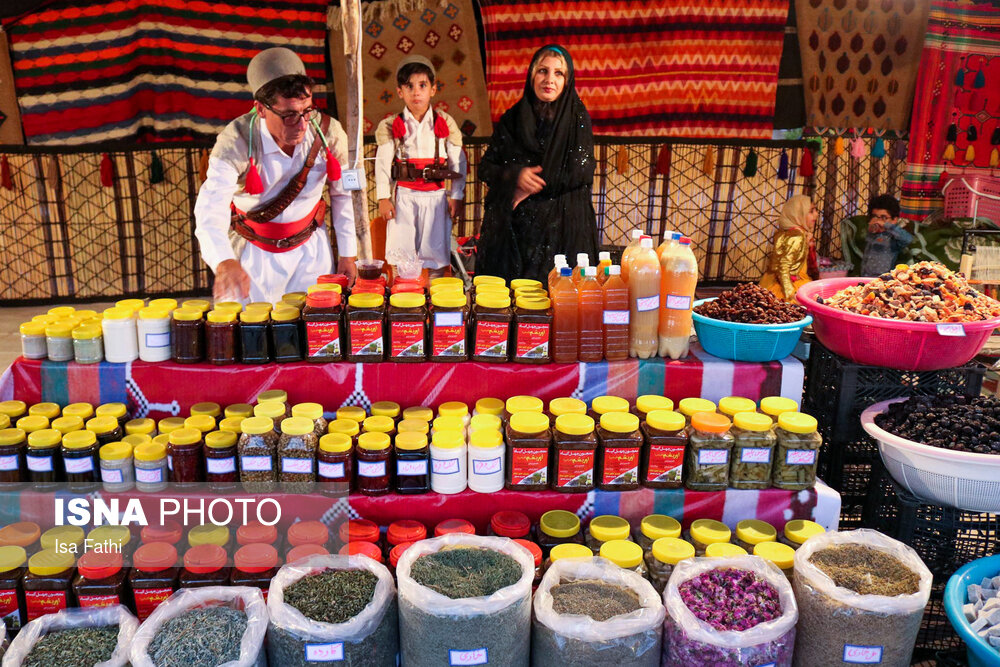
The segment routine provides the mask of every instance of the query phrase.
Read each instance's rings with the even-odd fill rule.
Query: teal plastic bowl
[[[747,362],[767,362],[779,360],[789,356],[794,350],[805,327],[812,323],[813,318],[807,315],[804,319],[791,323],[767,325],[736,323],[714,319],[693,312],[692,317],[696,335],[704,350],[709,354],[723,359]],[[694,302],[694,308],[715,299],[705,299]]]
[[[961,610],[966,601],[966,592],[969,585],[981,582],[983,578],[991,578],[1000,574],[1000,554],[974,560],[955,572],[949,579],[945,589],[944,598],[945,611],[953,627],[966,644],[969,663],[970,667],[1000,667],[1000,652],[972,631]]]

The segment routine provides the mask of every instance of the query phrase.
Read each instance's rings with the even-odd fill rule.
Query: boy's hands
[[[456,222],[458,217],[459,211],[463,200],[451,199],[450,197],[447,201],[449,216],[452,222]]]
[[[389,199],[380,199],[378,202],[379,215],[387,221],[392,220],[395,216],[395,210],[393,202]]]

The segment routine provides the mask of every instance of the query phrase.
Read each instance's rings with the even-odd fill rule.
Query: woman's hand
[[[515,190],[513,206],[515,208],[522,201],[528,197],[541,191],[546,185],[545,181],[541,178],[540,174],[542,171],[542,166],[536,166],[522,168],[519,173]]]

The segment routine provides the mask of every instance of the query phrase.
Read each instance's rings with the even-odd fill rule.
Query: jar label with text
[[[0,590],[0,616],[10,629],[16,629],[21,627],[20,619],[18,598],[16,590]]]
[[[428,473],[428,462],[425,458],[424,460],[397,460],[397,476],[426,476]]]
[[[30,471],[37,472],[53,472],[53,456],[27,456],[27,466]]]
[[[685,448],[683,445],[650,445],[648,468],[645,482],[680,481],[682,467]]]
[[[361,320],[359,321],[351,321],[349,330],[350,336],[350,355],[383,355],[383,332],[381,320]]]
[[[102,482],[108,484],[123,484],[123,471],[119,469],[110,469],[101,467],[101,474]]]
[[[844,663],[857,664],[880,664],[882,660],[883,646],[873,646],[855,645],[845,644],[842,658]]]
[[[547,485],[548,459],[549,453],[547,448],[525,448],[513,447],[511,461],[511,484],[516,485]]]
[[[449,666],[465,666],[484,665],[489,663],[488,652],[487,647],[469,650],[449,650]]]
[[[25,596],[27,620],[31,621],[43,615],[57,612],[67,607],[67,596],[65,591],[26,591]]]
[[[462,318],[460,313],[438,313],[435,317],[435,322],[432,328],[432,356],[464,356],[466,352],[466,332],[464,324],[461,324]],[[458,325],[442,325],[440,321],[444,315],[452,315],[457,316]]]
[[[120,598],[116,595],[78,595],[79,607],[108,607],[120,604]]]
[[[393,321],[390,328],[391,346],[390,355],[394,358],[400,357],[407,358],[424,358],[425,354],[424,337],[424,322],[401,322]]]
[[[640,448],[610,448],[603,451],[603,467],[601,483],[606,484],[630,484],[638,482],[638,471]]]
[[[206,458],[207,474],[221,474],[234,473],[236,470],[236,466],[235,457],[227,457],[218,459]]]
[[[431,461],[433,474],[438,475],[445,475],[456,474],[461,471],[461,463],[458,458],[444,459],[433,458]]]
[[[786,455],[786,464],[791,465],[812,465],[816,460],[816,450],[787,450]]]
[[[331,463],[319,461],[318,464],[318,477],[329,480],[343,480],[346,476],[346,469],[344,463]]]
[[[171,333],[167,331],[165,332],[146,332],[144,338],[144,345],[148,348],[163,348],[170,347],[171,343]]]
[[[595,452],[591,450],[564,450],[558,452],[556,483],[559,487],[593,486]]]
[[[726,464],[728,461],[729,450],[725,449],[707,449],[698,451],[697,461],[699,465],[719,465]]]
[[[516,347],[515,352],[516,358],[529,359],[548,358],[549,352],[550,324],[518,323],[516,330]]]
[[[474,355],[479,356],[502,358],[506,358],[508,346],[509,328],[509,323],[503,322],[489,322],[481,321],[476,324]]]
[[[307,345],[307,353],[309,357],[341,356],[339,322],[305,322]]]
[[[309,474],[313,473],[312,458],[305,458],[282,457],[281,462],[281,469],[282,473],[291,474]]]
[[[334,642],[332,643],[308,643],[304,645],[305,662],[338,662],[344,660],[344,642]]]
[[[691,297],[686,295],[680,295],[668,294],[664,304],[666,309],[675,310],[691,310]]]
[[[64,464],[66,473],[79,474],[91,472],[94,470],[93,459],[88,456],[78,458],[64,458]],[[0,457],[1,459],[5,457]]]
[[[641,297],[636,299],[636,310],[639,312],[646,312],[659,309],[659,295],[657,294],[646,297]]]
[[[603,314],[603,323],[606,325],[628,325],[630,321],[630,311],[626,310],[605,310]]]
[[[499,457],[491,459],[476,459],[472,460],[472,473],[475,475],[494,475],[502,472],[502,458]]]
[[[18,455],[5,455],[0,457],[0,471],[15,471],[19,469]]]
[[[173,588],[153,588],[151,589],[133,589],[134,598],[136,610],[136,614],[140,622],[145,621],[161,603],[171,596],[173,592]]]
[[[770,463],[771,457],[771,448],[755,448],[745,447],[740,449],[740,463],[756,463],[765,464]]]
[[[373,478],[382,477],[387,474],[385,461],[370,462],[366,461],[358,461],[358,472],[359,476]]]
[[[242,456],[240,459],[241,470],[249,472],[268,472],[272,470],[272,458],[269,456]]]
[[[142,483],[153,484],[164,482],[162,470],[161,468],[146,469],[136,467],[135,469],[136,481]]]

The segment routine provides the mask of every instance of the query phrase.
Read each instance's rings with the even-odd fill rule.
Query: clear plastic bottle
[[[549,273],[547,282],[548,284],[548,291],[551,293],[554,286],[560,275],[561,268],[568,266],[566,256],[563,254],[557,254],[554,258],[554,267]]]
[[[585,269],[589,267],[590,265],[589,255],[585,253],[577,253],[577,263],[572,272],[572,280],[574,284],[578,286],[585,276]]]
[[[662,260],[663,255],[670,250],[676,247],[678,241],[682,236],[679,232],[669,231],[665,231],[663,234],[663,240],[660,245],[656,248],[657,257]]]
[[[692,326],[692,310],[698,277],[698,264],[690,246],[690,239],[682,236],[676,248],[669,249],[661,258],[661,282],[660,291],[662,300],[659,319],[659,356],[677,360],[688,355]]]
[[[621,261],[622,270],[621,275],[623,280],[627,283],[629,279],[629,273],[631,269],[631,259],[633,255],[639,248],[640,241],[643,235],[642,231],[638,229],[633,229],[630,233],[630,241],[623,250]]]
[[[604,347],[604,360],[613,361],[624,360],[628,358],[629,350],[629,322],[630,318],[629,303],[629,292],[627,284],[621,279],[621,267],[616,265],[605,267],[605,279],[603,285],[604,308],[603,315]]]
[[[607,276],[605,270],[612,265],[611,253],[606,251],[600,251],[598,257],[599,260],[596,269],[596,276],[599,283],[603,285]]]
[[[584,267],[584,276],[578,287],[578,360],[586,362],[597,362],[603,360],[603,328],[604,296],[602,288],[596,279],[596,267]]]
[[[564,266],[560,271],[560,277],[552,290],[553,321],[550,345],[552,360],[556,363],[569,363],[577,361],[578,345],[578,295],[576,287],[573,283],[571,276],[572,270]]]
[[[641,240],[639,249],[634,253],[628,280],[630,303],[630,330],[629,355],[634,358],[647,359],[657,355],[658,340],[661,270],[660,265],[652,248],[652,240],[647,236]]]

